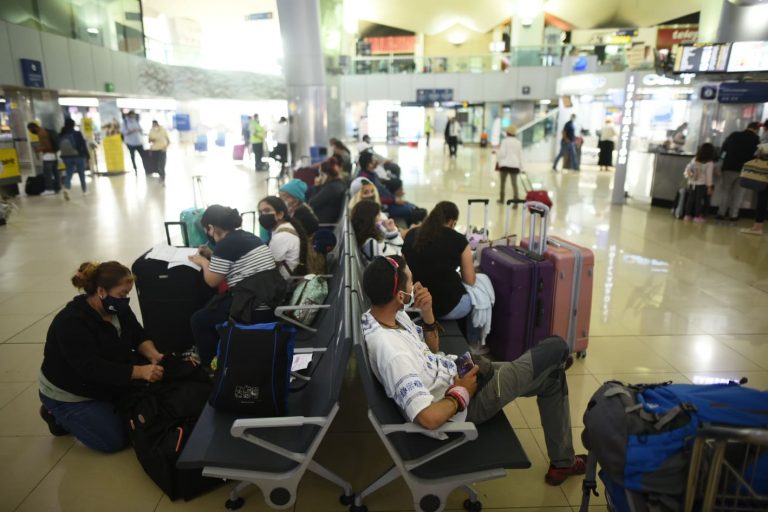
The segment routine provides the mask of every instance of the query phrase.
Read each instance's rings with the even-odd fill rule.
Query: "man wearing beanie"
[[[317,230],[319,226],[319,222],[317,217],[310,207],[305,202],[306,198],[307,184],[303,181],[298,179],[294,179],[283,185],[279,190],[280,198],[286,203],[288,210],[290,216],[301,224],[308,236],[312,236]]]

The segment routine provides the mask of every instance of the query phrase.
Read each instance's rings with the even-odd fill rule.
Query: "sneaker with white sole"
[[[70,195],[68,190],[64,188],[63,193],[65,200],[69,201],[70,199]]]
[[[58,192],[56,192],[52,190],[45,190],[39,195],[42,196],[49,196],[54,195]]]
[[[759,236],[763,235],[763,230],[761,229],[749,228],[743,228],[745,229],[740,229],[740,233],[747,234]]]

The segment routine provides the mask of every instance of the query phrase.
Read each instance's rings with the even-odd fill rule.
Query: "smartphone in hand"
[[[457,370],[459,378],[463,378],[474,366],[474,363],[471,356],[470,352],[467,351],[456,359]]]

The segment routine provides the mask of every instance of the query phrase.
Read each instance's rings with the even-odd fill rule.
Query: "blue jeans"
[[[567,152],[570,158],[571,164],[571,169],[579,171],[579,163],[577,157],[576,146],[574,142],[569,142],[565,140],[561,140],[560,150],[553,164],[553,168],[556,168],[559,161]]]
[[[473,308],[469,294],[465,293],[461,298],[458,304],[450,312],[439,319],[440,320],[459,320],[464,319],[466,328],[466,335],[467,341],[471,344],[480,342],[481,334],[481,330],[472,324],[472,315],[471,315]]]
[[[105,453],[113,453],[121,450],[128,445],[127,427],[125,423],[116,411],[115,405],[111,402],[95,400],[80,402],[61,402],[39,394],[43,406],[52,414],[59,425],[68,431],[87,447]]]
[[[417,207],[410,203],[398,204],[394,204],[394,203],[386,206],[386,213],[393,219],[402,218],[409,226],[411,223],[411,214],[413,210]]]
[[[58,160],[43,160],[42,167],[46,190],[52,190],[58,193],[61,189],[61,185],[60,174],[58,168]]]
[[[225,297],[215,296],[211,302],[193,314],[191,318],[191,328],[194,340],[203,365],[207,367],[216,355],[219,341],[219,336],[215,326],[223,323],[229,319],[232,302],[232,295]]]
[[[64,161],[66,172],[64,182],[64,187],[69,190],[71,187],[71,182],[73,174],[76,171],[79,177],[82,191],[85,192],[87,188],[86,186],[85,173],[85,157],[63,157],[62,160]]]

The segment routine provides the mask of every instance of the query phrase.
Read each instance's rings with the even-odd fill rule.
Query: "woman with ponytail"
[[[459,214],[458,207],[453,202],[444,201],[437,204],[419,227],[409,231],[405,238],[402,252],[413,275],[414,282],[421,282],[430,292],[433,298],[433,310],[436,317],[443,320],[457,320],[466,318],[466,337],[471,344],[480,342],[480,332],[472,326],[471,315],[472,303],[464,284],[471,286],[475,285],[476,277],[472,253],[465,236],[455,230]],[[465,322],[459,322],[462,327]]]
[[[206,246],[201,246],[197,254],[189,257],[190,261],[202,267],[204,280],[210,287],[217,288],[224,283],[231,289],[245,279],[265,270],[275,269],[275,262],[267,245],[257,235],[241,230],[242,220],[239,212],[235,209],[219,205],[212,205],[204,211],[200,221],[209,240],[215,244],[213,250]],[[211,302],[192,316],[191,321],[193,336],[203,364],[208,365],[215,355],[218,342],[217,325],[229,319],[232,297],[228,292],[214,297]]]
[[[128,440],[125,424],[116,412],[115,406],[119,393],[136,380],[154,382],[163,379],[163,367],[159,365],[163,356],[149,339],[130,308],[128,296],[133,286],[133,278],[130,269],[115,261],[100,263],[84,262],[72,278],[72,285],[86,293],[76,297],[57,314],[48,330],[39,380],[40,414],[52,434],[58,436],[70,433],[87,447],[106,453],[116,452],[127,446]]]
[[[259,225],[271,233],[269,248],[281,274],[285,279],[293,275],[304,275],[308,273],[307,268],[308,239],[302,225],[296,220],[292,219],[289,215],[287,206],[283,200],[275,196],[267,196],[258,203]]]

